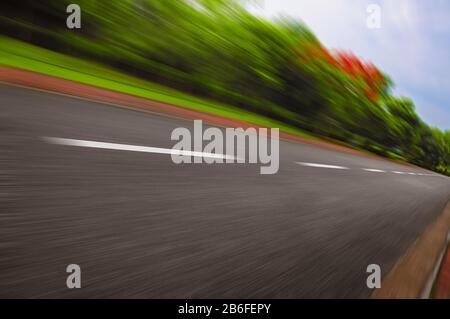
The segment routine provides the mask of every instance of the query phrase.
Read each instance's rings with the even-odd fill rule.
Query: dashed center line
[[[235,159],[235,157],[223,154],[199,152],[176,150],[172,149],[151,147],[134,145],[102,142],[74,139],[60,138],[52,137],[42,137],[47,143],[71,146],[105,149],[127,151],[141,152],[165,154],[172,154],[199,157],[219,158],[226,159]],[[343,166],[316,163],[302,162],[295,162],[296,164],[308,167],[332,169],[345,170],[351,170],[351,168]],[[389,171],[390,173],[403,175],[426,176],[440,176],[435,174],[427,174],[410,172],[394,171]],[[387,171],[374,168],[362,168],[360,169],[368,172],[387,173]]]
[[[350,168],[346,167],[333,165],[320,164],[316,163],[296,162],[296,164],[304,166],[320,168],[338,169],[343,170],[347,170]]]
[[[402,175],[424,176],[438,176],[440,175],[432,174],[416,173],[412,172],[392,171],[388,171],[380,169],[372,168],[360,168],[360,170],[367,171],[367,172],[384,173],[390,173]],[[347,170],[351,170],[351,168],[342,166],[323,164],[317,163],[299,162],[295,162],[296,164],[309,167],[321,168],[334,169]]]

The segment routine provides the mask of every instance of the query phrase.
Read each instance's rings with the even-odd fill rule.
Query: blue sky
[[[417,112],[429,125],[450,130],[450,1],[446,0],[257,0],[259,7],[253,11],[268,18],[280,15],[297,17],[304,21],[327,47],[350,50],[365,60],[370,61],[391,76],[396,85],[394,93],[412,98],[416,104]],[[381,29],[368,29],[366,22],[369,14],[366,10],[369,4],[378,4],[381,9]]]

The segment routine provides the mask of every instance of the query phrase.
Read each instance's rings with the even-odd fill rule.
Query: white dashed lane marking
[[[352,170],[360,170],[361,170],[369,172],[380,173],[390,173],[402,175],[424,176],[439,176],[441,175],[433,174],[416,173],[412,172],[392,171],[388,171],[380,169],[374,168],[356,168]],[[318,168],[336,169],[345,170],[351,170],[353,169],[352,168],[341,166],[325,164],[318,163],[298,162],[294,162],[297,164],[302,166]]]
[[[164,154],[177,155],[181,155],[199,157],[219,158],[226,159],[235,159],[235,157],[223,154],[210,153],[176,150],[172,149],[151,147],[135,145],[111,143],[83,140],[62,138],[50,137],[42,137],[45,141],[51,144],[91,148],[115,150],[140,152]],[[375,168],[360,168],[359,170],[363,170],[368,172],[381,173],[389,173],[405,175],[424,176],[441,176],[436,174],[427,174],[410,172],[394,171],[387,171]],[[307,167],[331,169],[346,170],[352,170],[351,168],[342,166],[318,163],[300,162],[295,162],[296,164]]]

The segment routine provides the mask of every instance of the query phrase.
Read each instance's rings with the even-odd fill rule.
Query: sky
[[[444,130],[450,130],[450,1],[446,0],[254,0],[259,4],[251,11],[268,18],[274,18],[281,15],[299,18],[304,21],[324,45],[329,48],[349,50],[367,61],[373,62],[378,68],[389,75],[395,83],[394,94],[409,97],[415,102],[417,112],[426,123]],[[380,28],[369,28],[366,23],[371,13],[366,11],[371,3],[380,7]]]

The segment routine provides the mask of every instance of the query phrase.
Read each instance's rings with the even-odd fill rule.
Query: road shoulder
[[[429,298],[436,276],[440,264],[440,260],[447,246],[448,235],[450,228],[450,202],[448,202],[443,212],[434,223],[427,227],[425,231],[408,250],[405,255],[401,258],[390,272],[386,276],[382,282],[381,288],[374,291],[371,297],[375,299],[394,299]],[[447,289],[450,283],[446,280]],[[449,272],[447,269],[447,276]]]

